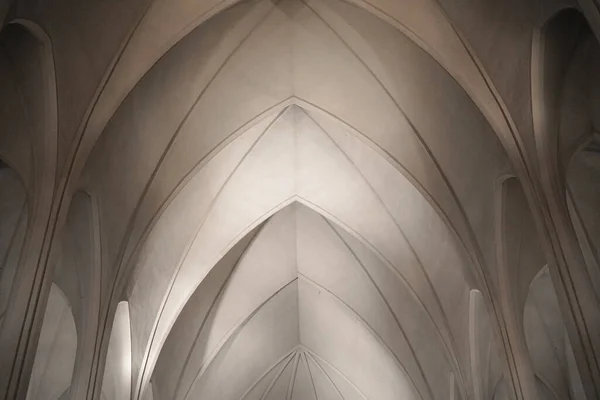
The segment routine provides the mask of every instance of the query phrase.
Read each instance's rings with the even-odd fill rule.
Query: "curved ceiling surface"
[[[107,125],[86,165],[85,182],[94,193],[98,193],[106,259],[126,289],[131,312],[133,392],[138,396],[152,383],[158,396],[192,396],[193,391],[214,390],[200,383],[172,383],[160,373],[160,355],[184,350],[163,350],[198,288],[207,287],[207,280],[243,253],[262,223],[291,203],[302,203],[350,233],[370,260],[386,266],[363,301],[379,311],[360,310],[359,316],[377,315],[378,321],[363,321],[369,332],[363,342],[380,352],[373,369],[392,374],[353,383],[371,398],[392,398],[401,394],[423,399],[446,398],[452,378],[462,398],[471,390],[469,340],[463,333],[468,325],[469,290],[478,286],[485,268],[494,270],[493,219],[495,180],[509,171],[508,160],[486,117],[469,95],[446,69],[398,28],[355,5],[335,0],[252,1],[239,3],[204,22],[167,52],[141,79]],[[309,304],[314,283],[299,276],[290,288]],[[225,339],[226,332],[206,328],[198,329],[207,344]],[[293,339],[274,358],[308,344]],[[276,291],[272,286],[247,294],[255,300]],[[179,379],[191,379],[185,374],[201,373],[186,365]],[[339,360],[341,371],[358,360]],[[203,310],[213,300],[205,299],[197,308]],[[106,166],[104,154],[111,154],[113,162]],[[234,397],[249,384],[240,382]],[[280,256],[295,259],[293,250]],[[416,332],[431,331],[432,338]]]
[[[263,395],[280,397],[279,391],[290,392],[293,399],[314,397],[316,378],[325,398],[338,398],[340,389],[330,381],[336,379],[345,381],[351,398],[394,399],[445,398],[449,386],[437,384],[442,380],[448,381],[451,371],[442,339],[427,313],[394,270],[357,239],[318,213],[299,203],[293,203],[271,217],[244,240],[240,249],[235,248],[211,270],[187,303],[170,333],[156,366],[153,381],[160,398],[186,399],[203,398],[242,399],[264,389]]]
[[[406,292],[404,302],[411,300],[420,312],[411,323],[421,327],[425,323],[435,333],[443,349],[441,354],[448,359],[458,379],[462,379],[468,356],[467,344],[461,334],[466,326],[471,271],[464,247],[420,191],[388,160],[359,136],[350,132],[317,112],[309,112],[294,104],[259,122],[226,145],[191,177],[164,210],[141,247],[131,285],[129,298],[132,314],[134,373],[140,385],[146,385],[152,367],[175,320],[196,288],[202,286],[216,264],[226,264],[237,257],[251,239],[251,234],[261,223],[290,202],[300,202],[326,216],[354,235],[363,246],[362,252],[386,267],[389,284],[396,281],[395,286],[387,287],[390,297]],[[430,241],[436,242],[439,251],[434,255],[428,250]],[[170,242],[168,252],[160,243]],[[294,256],[281,253],[281,259]],[[421,370],[418,379],[425,379]],[[422,344],[430,351],[432,346]]]
[[[157,0],[139,1],[117,22],[119,30],[139,12],[102,80],[79,130],[73,128],[86,103],[58,97],[61,107],[73,106],[74,116],[60,114],[58,167],[68,166],[64,193],[77,192],[69,206],[54,281],[65,293],[59,300],[53,290],[47,312],[72,316],[63,328],[72,341],[65,369],[42,369],[36,359],[31,389],[62,397],[101,396],[106,399],[241,400],[471,400],[525,398],[537,384],[540,397],[579,398],[583,390],[574,366],[575,354],[567,338],[549,275],[536,275],[547,262],[538,230],[546,216],[536,207],[539,139],[533,121],[536,97],[564,86],[567,100],[545,99],[543,112],[556,111],[559,154],[576,146],[593,122],[584,106],[571,116],[571,105],[585,101],[580,72],[595,46],[590,33],[571,35],[567,44],[554,29],[539,29],[531,23],[566,6],[559,0],[547,3],[535,17],[530,3],[517,18],[508,18],[517,0],[490,5],[441,0]],[[598,290],[596,223],[596,146],[578,153],[570,164],[568,200],[575,230],[594,286]],[[23,235],[27,214],[13,211],[25,201],[0,197],[0,207],[9,208],[13,220],[1,226],[0,237]],[[73,65],[65,61],[69,46],[57,40],[57,83]],[[545,71],[540,95],[535,88],[536,61],[547,66],[558,60],[563,64]],[[101,55],[89,54],[90,77],[102,69]],[[75,369],[71,382],[65,373],[47,384],[43,374]],[[15,258],[19,249],[0,245],[0,255]],[[115,31],[98,53],[107,54],[119,34]],[[71,138],[76,137],[72,159],[64,160]],[[536,44],[551,50],[535,61]],[[3,280],[0,312],[9,300]],[[0,180],[14,179],[0,164]],[[51,336],[43,325],[42,351]],[[95,77],[80,89],[91,92]],[[16,112],[11,125],[24,124]],[[538,380],[517,388],[515,381]],[[12,69],[3,58],[0,69]]]

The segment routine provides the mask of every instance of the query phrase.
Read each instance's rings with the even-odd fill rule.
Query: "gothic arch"
[[[69,177],[72,185],[76,184],[91,152],[114,115],[147,74],[177,46],[202,25],[233,8],[239,7],[243,2],[239,0],[214,0],[197,4],[187,3],[183,1],[169,2],[155,0],[149,4],[124,40],[106,72],[99,89],[95,94],[85,122],[79,130],[76,158],[73,162],[73,174]],[[428,0],[417,3],[382,3],[360,0],[347,0],[348,3],[377,18],[383,23],[392,27],[422,49],[461,86],[478,108],[518,164],[518,149],[521,145],[518,130],[494,84],[463,35],[451,20],[440,1]],[[162,26],[161,31],[154,28],[158,25]],[[306,6],[316,3],[307,1]]]
[[[238,398],[252,389],[251,399],[271,381],[274,385],[280,378],[260,378],[286,366],[293,357],[300,366],[315,362],[310,368],[319,373],[324,366],[322,359],[354,384],[345,390],[353,391],[354,385],[361,387],[354,395],[392,393],[400,396],[400,385],[394,390],[391,381],[404,382],[403,394],[417,398],[444,398],[448,394],[433,383],[449,376],[448,356],[440,338],[433,339],[428,347],[421,346],[424,335],[433,334],[432,322],[396,273],[364,244],[338,226],[304,205],[295,202],[277,212],[258,228],[252,231],[229,251],[208,274],[187,303],[174,325],[162,350],[153,378],[161,397],[183,399],[190,395],[227,398]],[[390,377],[384,388],[378,388],[374,381],[361,381],[360,372],[365,362],[373,366],[373,374]],[[328,374],[299,377],[295,366],[282,381],[302,381],[297,390],[306,390],[315,379],[327,379]],[[266,334],[256,345],[247,341],[260,338],[251,333],[256,329]],[[326,387],[321,389],[333,396],[336,388]],[[245,372],[230,370],[234,367],[251,369]],[[232,390],[213,391],[230,385]],[[308,360],[311,354],[316,354],[316,359]],[[233,375],[223,372],[222,368],[230,371]]]
[[[600,51],[584,16],[578,9],[567,8],[557,12],[539,29],[534,32],[532,51],[532,97],[534,128],[539,159],[552,165],[551,179],[558,179],[557,185],[562,188],[566,168],[575,150],[582,140],[593,132],[594,123],[590,107],[598,96],[592,94],[598,91],[597,86],[596,67],[600,61]]]
[[[450,273],[454,268],[461,270],[462,251],[449,229],[415,187],[397,170],[372,150],[368,150],[360,140],[331,129],[325,133],[306,111],[292,105],[279,114],[264,121],[227,145],[188,181],[163,214],[140,249],[137,262],[141,268],[133,274],[128,295],[132,309],[132,322],[135,334],[142,338],[147,337],[148,321],[143,322],[138,315],[148,315],[148,309],[159,306],[161,319],[156,321],[142,368],[152,371],[154,359],[170,329],[172,318],[178,314],[197,284],[196,279],[203,280],[209,269],[192,279],[190,266],[198,262],[211,266],[241,238],[278,210],[294,201],[300,201],[352,232],[394,270],[401,258],[413,259],[423,272],[402,277],[437,329],[454,368],[459,368],[464,349],[457,348],[452,335],[467,315],[465,302],[463,313],[449,318],[442,305],[461,300],[467,301],[468,286],[466,278]],[[427,259],[426,250],[412,237],[413,231],[404,232],[400,225],[416,223],[417,214],[423,220],[431,220],[429,234],[448,245],[446,262],[457,257],[452,263],[457,266],[449,269],[436,269],[436,261]],[[394,194],[384,188],[372,169],[376,165],[384,170],[388,180],[394,177],[404,189]],[[172,261],[162,260],[151,254],[159,248],[165,234],[180,244],[171,248]],[[410,216],[391,206],[394,196],[400,195],[420,211]],[[371,223],[378,223],[380,228],[389,226],[388,238],[370,236],[375,232],[367,226]],[[351,215],[362,209],[370,210],[372,222]],[[433,303],[424,304],[424,296],[415,291],[415,286],[433,295]],[[221,182],[208,192],[202,186],[220,175]],[[331,176],[318,178],[317,169],[328,164]],[[218,226],[213,223],[220,220],[219,233],[210,238],[204,234]],[[182,233],[188,240],[174,239],[172,226]],[[338,189],[335,194],[333,187],[320,194],[313,191],[318,187],[332,186]],[[452,280],[457,282],[442,290],[438,282]],[[396,250],[384,243],[396,236]],[[156,303],[158,293],[167,293],[160,306]],[[353,202],[343,206],[343,198],[355,198]],[[408,244],[399,254],[398,244],[403,242]],[[165,265],[180,266],[168,273]],[[160,265],[163,270],[158,276],[153,270]],[[238,215],[235,221],[223,212]],[[153,300],[143,293],[154,293]],[[254,187],[247,193],[242,187]],[[354,188],[343,190],[344,184]],[[199,254],[204,261],[195,260]],[[139,359],[142,348],[137,348]],[[170,288],[163,287],[170,281]],[[271,153],[277,147],[279,153]],[[255,179],[263,177],[262,182]]]
[[[109,119],[97,126],[90,122],[90,130],[103,126],[78,183],[98,198],[101,225],[103,270],[116,277],[106,290],[110,302],[104,320],[113,312],[117,303],[133,295],[137,281],[148,275],[145,271],[148,245],[161,229],[177,242],[167,269],[182,264],[186,249],[180,247],[193,235],[193,228],[155,228],[176,214],[168,209],[181,207],[181,194],[211,171],[218,188],[241,155],[281,113],[288,121],[291,114],[314,120],[313,129],[338,137],[352,151],[364,148],[373,157],[367,162],[354,152],[346,170],[354,171],[353,163],[365,162],[363,173],[372,176],[364,193],[390,190],[368,188],[372,184],[381,185],[374,169],[383,168],[403,182],[402,186],[435,222],[436,229],[455,255],[465,290],[460,292],[466,305],[468,289],[475,287],[483,291],[497,313],[496,299],[491,293],[490,272],[495,264],[494,233],[494,186],[491,182],[512,170],[506,151],[473,99],[445,68],[397,29],[358,7],[336,0],[267,2],[258,0],[238,4],[206,20],[165,53],[139,81]],[[466,343],[453,344],[449,327],[441,329],[458,380],[463,381],[460,365],[468,359]],[[418,258],[427,258],[426,237],[418,233],[417,221],[409,221],[405,233]],[[156,336],[158,348],[134,348],[134,353],[155,359],[172,321],[163,326],[143,328],[147,332],[161,331]],[[439,326],[449,326],[454,319],[444,315],[441,298],[433,296],[432,313]],[[388,216],[400,211],[397,201],[406,193],[386,194]],[[196,209],[186,205],[186,224],[198,219],[204,204]],[[339,204],[320,211],[335,219],[343,203],[338,195]],[[272,212],[293,199],[288,193],[271,204]],[[265,211],[254,216],[253,227],[270,214]],[[433,95],[441,87],[453,101]],[[109,324],[105,323],[102,342],[106,350]],[[132,300],[132,328],[137,330],[135,306]],[[184,302],[171,309],[176,313],[161,321],[173,320]],[[282,180],[289,183],[295,173],[292,167]],[[422,261],[436,269],[441,260]],[[467,311],[453,324],[466,321]],[[461,149],[453,153],[446,150],[451,145]],[[235,234],[248,233],[249,225]],[[107,154],[115,161],[106,165]],[[243,166],[238,175],[249,174]],[[484,150],[470,151],[473,145]],[[167,302],[167,297],[151,301]],[[431,282],[424,285],[432,292]],[[295,146],[286,144],[287,151]]]

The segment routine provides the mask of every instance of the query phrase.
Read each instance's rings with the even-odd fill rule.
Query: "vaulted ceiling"
[[[571,11],[555,25],[545,23],[559,11],[575,6],[571,1],[367,0],[169,0],[79,3],[66,0],[45,4],[24,0],[13,3],[8,19],[37,21],[51,39],[56,80],[57,127],[54,155],[35,164],[20,154],[37,159],[31,114],[44,117],[48,109],[27,100],[40,79],[44,53],[37,45],[23,46],[23,28],[13,24],[4,30],[0,68],[13,73],[25,59],[33,72],[6,81],[5,99],[19,93],[25,100],[0,114],[13,127],[28,126],[32,136],[26,140],[15,134],[0,138],[1,184],[13,178],[31,198],[46,161],[53,163],[57,184],[63,184],[65,200],[54,266],[51,311],[71,309],[68,326],[43,325],[31,394],[43,387],[62,388],[63,375],[74,377],[61,398],[256,400],[508,399],[518,395],[508,364],[519,351],[538,388],[539,399],[583,399],[584,394],[552,284],[531,201],[540,191],[541,150],[550,145],[566,189],[574,224],[594,287],[599,288],[597,259],[599,215],[597,150],[589,139],[597,124],[598,89],[594,69],[600,62],[597,42],[579,11]],[[76,336],[66,354],[78,354],[51,378],[50,333]],[[27,200],[0,193],[0,215],[13,215]],[[506,319],[514,320],[523,345],[507,342]],[[18,236],[18,219],[12,219],[0,229],[0,236]],[[540,137],[537,123],[547,113],[548,136]],[[552,362],[543,356],[562,343]],[[48,391],[33,398],[55,400],[54,392]],[[535,55],[538,47],[551,50]]]

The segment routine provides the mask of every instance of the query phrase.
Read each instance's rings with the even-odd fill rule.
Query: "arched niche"
[[[28,211],[26,190],[21,181],[20,177],[6,164],[0,160],[0,327],[7,307],[14,276],[20,260],[28,221]]]
[[[66,145],[58,135],[58,126],[57,95],[54,57],[51,40],[44,30],[30,20],[16,19],[5,25],[0,33],[0,86],[3,90],[0,94],[0,122],[3,128],[0,138],[0,156],[17,171],[22,178],[25,185],[40,202],[48,201],[47,197],[54,186],[57,169],[58,149]],[[41,209],[48,208],[40,204]]]
[[[600,65],[600,48],[585,18],[579,10],[568,8],[558,12],[538,30],[534,36],[532,63],[532,90],[534,125],[538,147],[538,153],[542,161],[550,164],[554,173],[560,180],[564,177],[566,165],[574,151],[584,138],[590,135],[592,126],[597,125],[598,115],[592,110],[598,106],[598,69]]]
[[[77,333],[71,307],[67,298],[61,289],[54,282],[51,287],[38,344],[31,377],[27,394],[27,400],[56,400],[65,398],[65,393],[69,391],[71,384],[78,342]]]
[[[129,400],[131,396],[131,331],[129,311],[129,305],[125,300],[118,304],[115,315],[109,342],[104,370],[104,375],[102,383],[101,400]]]
[[[561,313],[556,293],[553,286],[548,267],[543,267],[531,283],[524,310],[523,321],[526,339],[530,357],[535,371],[537,391],[540,400],[586,400],[581,382]]]

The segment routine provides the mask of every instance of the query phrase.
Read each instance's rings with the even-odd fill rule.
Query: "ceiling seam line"
[[[339,399],[337,400],[346,400],[337,386],[330,377],[318,363],[316,359],[314,358],[310,352],[307,352],[307,357],[310,357],[313,361],[313,362],[325,377],[330,384],[335,390],[339,397]]]
[[[197,373],[193,381],[185,395],[183,400],[187,400],[190,396],[191,390],[197,380],[201,378],[204,373],[209,368],[216,357],[220,354],[221,350],[224,345],[237,337],[243,329],[262,308],[269,303],[278,295],[297,281],[297,277],[280,288],[262,303],[236,327],[232,330],[227,338],[221,342],[222,346],[218,350],[211,353],[212,357],[202,368],[202,370]]]
[[[218,301],[221,300],[221,296],[225,289],[234,272],[248,250],[252,245],[256,237],[262,229],[262,226],[254,235],[236,261],[234,265],[224,281],[221,285],[215,297],[211,302],[209,308],[193,341],[188,354],[185,360],[178,378],[175,388],[173,399],[177,399],[185,371],[188,366],[199,339],[207,321],[211,315]]]
[[[150,352],[154,341],[154,336],[159,323],[162,317],[163,312],[179,273],[200,231],[219,198],[221,194],[241,165],[263,137],[273,124],[279,118],[275,118],[271,123],[259,136],[252,144],[239,161],[228,176],[224,183],[219,189],[209,205],[206,212],[194,234],[185,249],[175,270],[165,296],[159,310],[147,347],[147,351]],[[138,378],[137,399],[141,394],[141,389],[144,384],[146,364],[150,355],[148,352],[144,357],[142,370]]]
[[[325,221],[333,231],[336,236],[343,244],[350,253],[354,259],[360,266],[363,272],[372,284],[384,303],[395,321],[396,324],[408,346],[410,352],[418,368],[420,374],[432,399],[435,399],[431,388],[423,368],[414,348],[396,314],[389,302],[375,281],[371,274],[370,274],[362,261],[348,243],[342,238],[340,234],[331,224],[327,219],[323,218]],[[439,330],[430,317],[430,322],[434,325],[438,336],[441,336]],[[442,342],[444,342],[443,338],[439,338]]]
[[[470,227],[470,222],[464,209],[460,202],[456,193],[447,177],[443,172],[441,167],[416,127],[412,122],[391,93],[364,61],[333,27],[329,25],[325,19],[310,6],[303,1],[305,0],[299,0],[304,3],[341,42],[346,47],[371,75],[372,77],[395,105],[399,112],[404,118],[413,131],[413,133],[436,168],[460,211],[466,225]],[[487,275],[482,267],[484,264],[480,262],[474,266],[485,284],[485,290],[491,295],[491,291],[487,282]],[[473,239],[473,244],[478,242]]]
[[[349,155],[344,151],[336,140],[316,121],[309,117],[329,139],[347,161],[351,164],[375,197],[387,215],[393,222],[405,241],[411,253],[415,259],[425,277],[428,285],[434,295],[434,300],[440,311],[443,319],[442,323],[444,328],[448,331],[450,343],[446,350],[451,354],[452,364],[456,364],[456,371],[461,378],[463,388],[462,393],[465,384],[464,377],[460,368],[457,357],[454,349],[456,345],[452,339],[452,332],[449,326],[449,322],[445,316],[445,311],[441,305],[441,301],[420,258],[407,237],[404,231],[386,204],[359,167]],[[428,382],[428,389],[433,399],[432,390]],[[442,342],[447,342],[443,338]],[[434,325],[438,325],[434,321]]]
[[[421,400],[425,400],[425,398],[415,383],[404,364],[400,360],[400,359],[387,343],[381,336],[358,312],[342,299],[334,293],[302,273],[298,273],[299,278],[304,280],[315,287],[320,289],[328,294],[335,302],[340,304],[343,306],[360,321],[364,328],[372,337],[376,339],[383,348],[387,351],[388,355],[392,357],[397,366],[410,383],[414,392]],[[434,397],[430,397],[430,400],[436,399]]]

